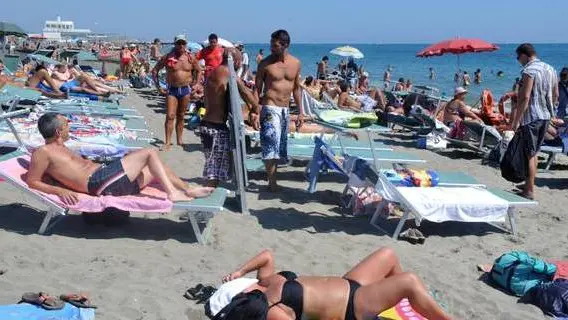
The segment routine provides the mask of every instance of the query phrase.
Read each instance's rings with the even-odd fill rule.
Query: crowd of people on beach
[[[83,159],[64,146],[69,137],[68,120],[60,114],[48,113],[39,118],[38,127],[46,145],[33,151],[26,182],[31,188],[58,196],[65,204],[74,205],[78,200],[77,192],[93,195],[134,195],[154,180],[160,184],[171,201],[185,201],[208,196],[217,187],[231,179],[231,128],[227,125],[230,111],[229,83],[234,70],[244,119],[249,128],[259,131],[261,152],[267,175],[268,191],[278,193],[277,169],[279,164],[288,162],[287,146],[289,132],[326,133],[331,130],[310,121],[304,110],[302,95],[303,90],[316,100],[329,101],[343,111],[408,115],[414,96],[410,94],[405,100],[389,99],[391,92],[416,93],[412,80],[401,78],[392,84],[392,68],[385,70],[383,77],[385,88],[371,86],[368,73],[351,58],[340,62],[336,70],[330,70],[329,57],[325,56],[318,62],[316,75],[301,76],[301,61],[290,54],[291,37],[286,30],[277,30],[270,35],[270,55],[265,55],[261,49],[255,57],[258,67],[254,72],[243,44],[238,42],[234,47],[222,47],[216,34],[209,34],[207,46],[195,53],[187,49],[188,39],[183,35],[176,35],[173,50],[162,56],[160,39],[155,39],[147,49],[147,59],[139,59],[143,54],[137,45],[123,46],[120,52],[120,78],[129,78],[133,73],[139,76],[150,74],[159,94],[165,96],[164,140],[161,151],[172,150],[174,130],[177,145],[182,146],[187,108],[192,103],[203,105],[205,113],[200,120],[198,131],[205,160],[203,171],[206,187],[192,188],[163,163],[157,151],[149,148],[129,153],[124,157],[102,165]],[[451,319],[429,294],[421,280],[413,273],[403,272],[395,252],[384,247],[373,253],[342,277],[304,277],[288,271],[276,273],[274,258],[265,250],[224,277],[223,281],[239,287],[223,305],[215,305],[214,314],[223,314],[223,319],[298,319],[303,318],[374,319],[378,313],[392,307],[403,298],[408,298],[414,309],[429,319]],[[519,187],[521,196],[534,200],[537,153],[545,140],[556,139],[568,106],[568,69],[564,68],[558,77],[553,67],[538,59],[534,46],[525,42],[516,49],[517,60],[523,67],[522,74],[505,98],[514,101],[511,112],[502,114],[503,129],[515,132],[514,140],[525,152],[528,173],[525,183]],[[96,100],[121,91],[82,71],[78,65],[60,63],[51,68],[30,62],[23,65],[24,74],[30,74],[25,83],[17,83],[4,76],[0,79],[0,87],[7,83],[33,88],[48,97],[61,98],[70,93],[86,94]],[[463,121],[470,120],[484,123],[483,115],[467,104],[466,99],[472,80],[466,70],[455,73],[456,88],[452,99],[438,106],[432,114],[451,129],[458,128]],[[257,272],[257,279],[252,282],[238,282],[250,272]],[[482,72],[478,68],[473,75],[473,83],[480,84],[483,80]],[[61,183],[55,186],[45,181],[45,175]],[[429,79],[436,79],[435,69],[429,68]],[[165,87],[161,85],[161,70],[165,70]]]

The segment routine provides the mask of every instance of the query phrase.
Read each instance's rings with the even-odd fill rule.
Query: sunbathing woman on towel
[[[225,283],[209,300],[210,313],[218,313],[226,315],[215,319],[235,320],[240,319],[266,319],[270,320],[283,319],[339,319],[352,320],[377,319],[378,314],[394,306],[406,297],[414,309],[429,320],[451,319],[430,295],[421,280],[413,273],[403,272],[397,257],[392,249],[382,248],[371,254],[343,276],[299,276],[287,270],[277,273],[273,256],[269,251],[265,250],[247,262],[242,267],[222,278]],[[217,298],[230,290],[234,293],[229,304],[223,306]],[[257,279],[238,279],[253,271],[257,272]]]
[[[122,158],[102,165],[83,158],[68,149],[64,144],[69,138],[69,127],[68,120],[62,115],[54,113],[45,113],[38,121],[38,128],[47,143],[33,152],[26,182],[32,188],[50,194],[57,195],[66,205],[75,205],[78,201],[78,193],[83,193],[95,196],[106,195],[119,196],[139,194],[140,190],[155,180],[161,185],[171,201],[188,201],[201,197],[205,197],[212,193],[213,188],[192,188],[178,177],[167,167],[163,163],[154,149],[148,148],[132,152]],[[51,185],[50,178],[62,186]]]

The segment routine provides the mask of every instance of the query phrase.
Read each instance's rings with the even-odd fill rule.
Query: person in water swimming
[[[216,303],[215,294],[209,302],[210,311],[225,320],[247,319],[251,320],[262,319],[272,320],[295,319],[333,319],[356,320],[376,319],[378,314],[394,306],[404,298],[408,299],[414,310],[430,320],[450,319],[449,315],[442,309],[430,295],[422,281],[415,274],[403,271],[398,258],[391,248],[381,248],[370,255],[341,277],[335,276],[299,276],[289,271],[276,272],[274,257],[270,251],[264,250],[233,272],[224,276],[223,282],[227,283],[219,289],[221,295],[225,287],[230,287],[232,281],[241,282],[248,279],[239,279],[256,270],[257,279],[233,296],[229,303],[221,307]]]

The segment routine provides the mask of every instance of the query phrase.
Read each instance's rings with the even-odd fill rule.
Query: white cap
[[[220,311],[227,305],[231,302],[232,298],[254,284],[258,283],[258,279],[244,278],[239,278],[226,283],[225,283],[219,287],[215,293],[209,298],[209,304],[210,310],[213,316],[214,316]]]
[[[369,77],[369,73],[365,71],[366,72],[364,72],[361,74],[365,77]]]
[[[455,90],[455,91],[454,95],[456,96],[461,94],[469,92],[464,88],[462,87],[457,87]]]
[[[175,43],[179,41],[182,41],[186,43],[187,45],[187,40],[185,35],[184,34],[181,34],[176,36],[175,35],[174,42]]]

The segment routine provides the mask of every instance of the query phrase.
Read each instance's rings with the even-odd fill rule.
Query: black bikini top
[[[294,272],[286,271],[282,271],[277,274],[281,276],[287,280],[284,284],[282,290],[281,296],[281,300],[269,307],[270,308],[274,306],[279,304],[283,304],[291,308],[294,312],[296,316],[296,320],[301,320],[303,309],[303,288],[301,284],[295,280],[297,276]]]

